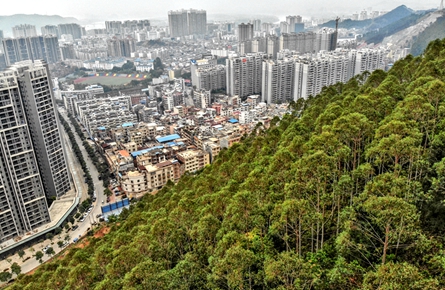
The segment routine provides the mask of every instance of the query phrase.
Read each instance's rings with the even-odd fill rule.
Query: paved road
[[[69,124],[78,144],[81,151],[84,159],[88,168],[94,184],[95,192],[96,190],[97,199],[94,204],[94,208],[90,214],[91,222],[99,220],[95,217],[101,212],[101,208],[100,210],[102,200],[106,200],[106,196],[104,195],[104,191],[103,182],[99,178],[99,174],[95,166],[91,160],[83,145],[83,142],[77,134],[69,119],[65,110],[60,108],[59,111],[63,117]]]

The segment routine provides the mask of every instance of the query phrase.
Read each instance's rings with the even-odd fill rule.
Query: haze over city
[[[135,0],[130,2],[117,0],[99,1],[79,0],[75,2],[65,0],[61,1],[47,0],[38,1],[30,0],[25,0],[2,7],[1,15],[24,14],[36,14],[59,15],[67,17],[75,17],[81,20],[86,19],[90,20],[140,18],[166,18],[167,11],[191,7],[206,10],[211,19],[211,14],[260,14],[275,15],[281,18],[290,13],[296,13],[308,17],[326,17],[357,12],[364,9],[375,10],[390,10],[400,5],[405,5],[412,9],[419,10],[436,8],[441,4],[439,0],[416,1],[412,0],[398,1],[367,1],[361,0],[357,1],[349,0],[335,1],[331,0],[327,1],[318,0],[308,1],[297,1],[283,0],[277,3],[264,0],[254,1],[243,1],[229,0],[222,2],[215,2],[198,0],[190,1],[179,1],[175,0],[167,2],[149,2],[141,0]]]

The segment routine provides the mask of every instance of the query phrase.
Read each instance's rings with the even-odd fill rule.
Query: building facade
[[[23,24],[21,25],[17,25],[12,28],[14,38],[24,37],[28,37],[37,36],[36,27],[33,25],[27,24]]]
[[[267,59],[267,55],[262,53],[257,53],[255,54],[247,54],[246,56],[230,58],[226,60],[226,90],[228,95],[233,96],[237,95],[240,97],[247,97],[247,96],[261,93],[262,85],[262,65],[263,59]]]
[[[47,66],[44,62],[34,62],[29,61],[16,64],[0,74],[0,116],[1,122],[0,137],[0,169],[0,241],[4,241],[34,230],[50,221],[46,197],[52,196],[56,197],[61,196],[70,190],[70,181],[59,129],[59,121],[56,115],[55,106],[52,96],[52,88]]]
[[[12,38],[3,39],[2,42],[6,63],[8,66],[21,61],[42,59],[48,63],[55,63],[61,60],[61,53],[58,42],[57,36],[53,35],[46,35],[43,36]]]
[[[169,11],[168,14],[169,29],[171,37],[179,37],[191,35],[205,35],[207,27],[207,18],[205,10],[199,10],[192,9],[188,10]]]

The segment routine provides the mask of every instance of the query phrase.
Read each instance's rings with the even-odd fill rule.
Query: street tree
[[[17,274],[15,275],[19,275],[21,272],[21,268],[15,261],[11,266],[11,272]]]
[[[41,263],[43,262],[42,259],[44,255],[42,251],[37,251],[35,254],[35,256],[36,260],[40,262]]]
[[[21,259],[22,259],[25,254],[25,251],[22,249],[18,251],[18,254]]]
[[[47,255],[50,256],[54,255],[55,253],[54,249],[51,247],[49,247],[46,252]]]

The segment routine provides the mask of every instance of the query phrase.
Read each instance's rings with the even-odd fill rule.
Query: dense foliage
[[[229,149],[221,151],[215,163],[196,175],[185,175],[177,185],[170,184],[154,196],[147,196],[113,224],[110,233],[101,238],[90,238],[87,247],[73,249],[63,258],[44,265],[32,275],[19,277],[10,289],[359,289],[440,289],[445,287],[445,259],[442,236],[445,231],[445,209],[442,202],[445,185],[445,41],[433,41],[423,57],[409,57],[396,63],[390,72],[377,71],[325,89],[318,96],[293,103],[293,113],[280,120],[274,118],[268,131],[258,124],[254,133]]]

